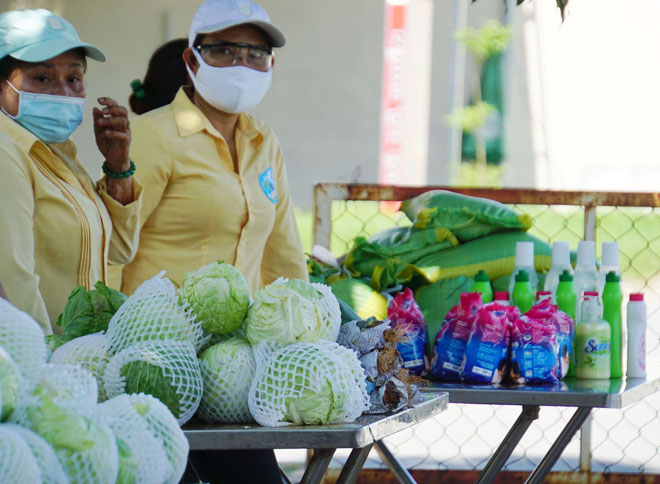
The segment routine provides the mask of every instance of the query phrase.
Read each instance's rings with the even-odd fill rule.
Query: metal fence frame
[[[314,185],[314,208],[313,243],[329,249],[332,231],[332,201],[401,201],[409,199],[431,190],[445,190],[466,195],[490,199],[506,204],[527,205],[558,205],[583,207],[584,213],[583,240],[596,240],[596,214],[598,207],[635,207],[656,208],[660,207],[660,194],[643,192],[606,192],[560,191],[510,188],[502,189],[472,188],[461,188],[441,186],[402,186],[370,184],[318,183]],[[591,416],[583,425],[580,435],[580,470],[588,472],[591,468]]]

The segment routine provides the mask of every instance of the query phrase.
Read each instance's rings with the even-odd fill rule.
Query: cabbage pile
[[[46,363],[48,350],[43,332],[33,318],[0,298],[0,399],[2,412],[0,416],[0,482],[43,483],[66,484],[70,483],[129,484],[178,482],[184,472],[188,451],[188,443],[176,419],[165,405],[151,395],[120,395],[98,404],[99,384],[109,360],[108,345],[102,333],[74,338],[56,350],[50,363]],[[73,343],[82,341],[77,350]]]

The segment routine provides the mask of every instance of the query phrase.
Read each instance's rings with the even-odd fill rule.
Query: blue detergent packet
[[[553,325],[529,317],[527,313],[514,322],[512,328],[510,378],[513,383],[519,384],[530,383],[554,383],[560,380],[560,370],[557,355],[557,328]]]
[[[519,309],[514,306],[507,306],[493,302],[485,305],[477,311],[477,316],[467,343],[461,376],[466,381],[474,383],[500,383],[507,374],[508,370],[508,358],[511,335],[511,325],[520,315]]]
[[[483,305],[480,292],[462,293],[460,302],[449,311],[442,324],[441,328],[436,337],[430,373],[432,377],[442,380],[456,381],[460,380],[467,345],[476,317],[477,312]]]
[[[393,298],[388,307],[388,318],[392,324],[392,328],[400,331],[402,335],[397,347],[402,359],[402,366],[414,375],[423,375],[427,369],[427,362],[425,352],[425,348],[427,340],[427,326],[421,310],[414,299],[412,291],[407,287],[404,292],[400,292]]]
[[[552,304],[549,300],[543,300],[535,305],[528,311],[527,316],[530,318],[548,325],[554,326],[556,331],[556,348],[558,364],[557,376],[560,380],[565,377],[568,371],[572,349],[575,328],[575,324],[572,318],[564,312],[559,310],[557,306]]]

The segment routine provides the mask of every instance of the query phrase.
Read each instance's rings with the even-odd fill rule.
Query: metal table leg
[[[539,410],[539,406],[532,406],[524,405],[522,412],[493,455],[481,473],[476,484],[489,484],[493,482],[518,444],[532,422],[538,418]]]
[[[592,409],[589,407],[579,407],[573,415],[542,460],[525,482],[528,483],[541,483],[550,471],[568,444],[590,414]]]
[[[388,448],[383,441],[376,441],[375,446],[376,450],[382,459],[387,465],[391,471],[396,477],[401,484],[416,484],[416,482],[408,471]]]
[[[368,455],[374,444],[373,443],[358,449],[353,449],[341,472],[336,484],[354,484],[368,456]]]
[[[336,449],[315,449],[313,454],[306,468],[300,484],[317,484],[321,482]]]

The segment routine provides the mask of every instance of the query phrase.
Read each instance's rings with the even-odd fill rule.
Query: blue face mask
[[[83,110],[85,103],[85,98],[34,93],[24,91],[20,91],[7,81],[10,87],[19,94],[19,110],[17,116],[12,116],[5,111],[8,116],[32,133],[45,143],[58,143],[67,140],[76,128],[81,124],[83,117]]]

